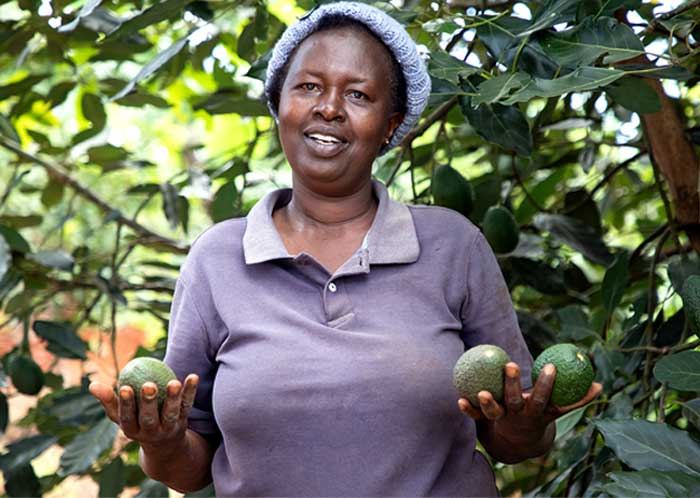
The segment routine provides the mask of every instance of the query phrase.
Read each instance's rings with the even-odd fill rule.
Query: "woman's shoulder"
[[[229,258],[238,254],[242,253],[242,239],[246,224],[246,218],[233,218],[218,222],[202,231],[193,241],[188,254],[187,259],[191,261],[196,261],[200,263],[204,260],[211,264],[216,265],[216,259],[222,257]]]
[[[443,239],[447,237],[457,239],[462,243],[470,241],[477,237],[481,234],[480,229],[470,220],[461,214],[453,210],[439,206],[423,205],[408,205],[408,206],[413,217],[416,230],[420,239],[424,240],[429,239],[439,238]]]

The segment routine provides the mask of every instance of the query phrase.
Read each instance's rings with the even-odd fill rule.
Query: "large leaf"
[[[186,5],[193,0],[167,0],[162,2],[156,3],[147,9],[120,24],[118,28],[109,33],[105,40],[111,40],[128,35],[151,25],[172,17],[179,14]]]
[[[9,245],[5,240],[1,233],[0,235],[0,281],[4,278],[12,263],[11,249]]]
[[[569,245],[580,252],[587,258],[592,261],[601,265],[608,266],[614,258],[598,234],[595,233],[594,229],[578,220],[564,215],[542,213],[538,213],[534,218],[533,222],[538,229],[544,231],[549,232],[551,236]]]
[[[268,116],[269,112],[266,105],[262,101],[239,96],[234,98],[228,92],[219,92],[211,95],[193,106],[193,110],[204,110],[211,114],[222,114],[235,113],[244,116]]]
[[[605,65],[635,57],[644,54],[644,47],[638,36],[627,25],[620,23],[613,18],[603,17],[597,19],[589,18],[573,28],[563,31],[548,33],[540,39],[541,45],[547,54],[563,66],[586,66],[595,62],[601,55],[606,54]]]
[[[28,497],[42,496],[42,487],[40,482],[34,471],[32,465],[28,463],[15,468],[8,472],[4,472],[3,476],[5,483],[5,491],[9,497],[25,498]]]
[[[57,424],[64,427],[78,427],[82,425],[92,425],[104,417],[104,411],[100,402],[85,389],[76,387],[53,392],[41,398],[37,406],[37,411],[43,416],[56,418]]]
[[[697,428],[700,429],[700,398],[695,398],[695,399],[682,403],[683,407],[682,412],[684,416],[687,420]]]
[[[659,96],[649,84],[643,79],[631,76],[627,76],[620,79],[604,88],[607,94],[610,95],[615,102],[632,111],[641,114],[646,114],[658,112],[661,108],[661,101]]]
[[[514,273],[522,283],[531,287],[544,294],[553,295],[560,295],[566,293],[566,288],[564,284],[564,279],[562,274],[543,261],[535,260],[524,258],[512,257],[511,262],[512,268]]]
[[[694,253],[689,255],[684,254],[674,256],[669,259],[667,270],[668,277],[672,284],[674,289],[677,293],[681,294],[683,289],[684,284],[688,277],[695,275],[700,275],[700,262]]]
[[[229,181],[220,187],[217,191],[211,205],[211,214],[214,222],[218,222],[235,216],[239,213],[240,205],[240,196],[234,181]]]
[[[169,491],[167,487],[163,484],[157,481],[150,479],[146,479],[142,484],[139,493],[133,498],[169,498]]]
[[[20,80],[0,87],[0,101],[7,99],[9,97],[16,95],[22,95],[26,93],[35,85],[46,79],[50,75],[46,74],[38,74],[34,75],[28,76]]]
[[[556,313],[561,324],[561,332],[557,335],[560,340],[582,341],[591,337],[597,337],[597,334],[592,330],[589,319],[585,312],[581,307],[572,304],[558,309]]]
[[[619,303],[624,293],[628,279],[628,265],[629,257],[627,252],[621,252],[616,257],[614,262],[607,270],[602,283],[602,295],[604,308],[608,315],[612,313]]]
[[[646,469],[641,471],[629,472],[613,472],[609,475],[614,482],[603,485],[602,489],[612,497],[637,498],[668,498],[696,496],[700,495],[700,479],[681,472],[674,471],[670,472],[663,472],[651,469]]]
[[[653,469],[664,471],[679,471],[700,478],[700,445],[690,437],[688,433],[664,424],[651,422],[644,420],[596,420],[594,423],[605,439],[605,444],[612,449],[620,460],[636,470]]]
[[[574,17],[579,0],[546,0],[538,11],[534,15],[528,29],[520,33],[519,36],[523,37],[538,31],[548,28],[563,21],[571,20]]]
[[[132,91],[138,83],[147,78],[178,54],[184,48],[191,33],[176,41],[170,46],[161,52],[140,70],[138,74],[120,91],[109,99],[111,103],[124,97]]]
[[[498,104],[484,104],[474,107],[471,97],[461,96],[459,102],[463,113],[476,132],[486,140],[497,144],[509,151],[513,151],[524,156],[529,156],[532,152],[533,143],[528,121],[523,113],[516,107],[508,107]],[[464,82],[463,86],[467,92],[478,94],[477,86],[480,82],[479,78],[473,77]]]
[[[46,267],[66,271],[71,271],[75,262],[72,256],[67,252],[60,250],[46,250],[28,254],[27,258],[32,260]]]
[[[674,389],[700,392],[700,351],[683,351],[660,359],[656,364],[653,371],[654,375],[659,381],[668,383],[668,386]]]
[[[106,497],[119,496],[125,486],[125,467],[121,456],[117,455],[109,464],[103,467],[99,475],[99,497]]]
[[[33,435],[11,443],[7,447],[8,451],[0,456],[0,469],[4,472],[9,472],[24,465],[29,463],[51,446],[57,441],[57,437],[46,435]]]
[[[430,60],[428,64],[428,70],[431,76],[440,79],[448,81],[455,85],[459,85],[462,80],[480,71],[477,67],[471,66],[460,60],[446,53],[438,51],[435,51],[430,54]]]
[[[583,406],[564,415],[556,419],[556,440],[560,440],[576,426],[581,419],[587,406]]]
[[[505,106],[520,102],[526,102],[537,97],[557,97],[568,93],[589,91],[608,85],[625,75],[625,72],[617,69],[600,68],[596,67],[583,66],[577,68],[570,73],[558,78],[552,79],[535,78],[502,102]]]
[[[61,26],[57,30],[62,33],[74,31],[78,26],[81,19],[88,16],[100,5],[103,0],[87,0],[75,17],[71,22]]]
[[[36,320],[33,324],[33,329],[37,335],[48,342],[47,349],[59,357],[77,359],[87,359],[85,344],[77,335],[72,327],[63,323],[40,320]]]
[[[109,419],[105,417],[86,432],[82,433],[75,437],[68,446],[66,446],[60,460],[60,467],[58,471],[58,476],[66,476],[72,474],[79,474],[87,471],[100,455],[104,451],[112,447],[113,443],[118,431],[118,426]]]
[[[478,92],[477,96],[473,97],[471,101],[472,105],[479,105],[483,103],[493,103],[504,98],[514,90],[521,88],[531,80],[531,76],[524,72],[513,72],[505,73],[493,78],[484,81],[478,87]]]

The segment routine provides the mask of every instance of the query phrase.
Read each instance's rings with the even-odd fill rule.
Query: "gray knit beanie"
[[[406,83],[406,115],[393,134],[389,144],[380,148],[380,155],[398,145],[418,120],[427,103],[431,87],[431,82],[423,61],[418,53],[416,45],[404,28],[394,19],[379,9],[363,3],[343,1],[322,5],[308,12],[286,30],[275,46],[268,64],[266,73],[265,90],[269,110],[276,121],[279,117],[271,102],[271,91],[277,78],[295,48],[306,38],[317,30],[321,19],[329,15],[342,15],[363,23],[387,46],[401,67]]]

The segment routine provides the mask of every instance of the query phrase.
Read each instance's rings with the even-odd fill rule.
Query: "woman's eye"
[[[350,94],[353,98],[360,99],[365,99],[366,97],[366,95],[362,92],[355,90],[356,91],[351,91]]]
[[[317,87],[318,86],[314,83],[303,83],[301,86],[304,90],[311,91],[315,90]]]

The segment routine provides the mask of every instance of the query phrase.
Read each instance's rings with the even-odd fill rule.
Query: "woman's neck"
[[[374,218],[378,203],[374,196],[371,180],[369,180],[354,192],[344,196],[327,196],[310,190],[299,182],[294,183],[292,199],[284,208],[284,213],[287,218],[290,228],[295,232],[303,232],[308,230],[329,229],[341,229],[351,226],[363,225],[369,228]]]

